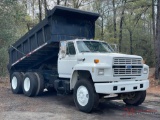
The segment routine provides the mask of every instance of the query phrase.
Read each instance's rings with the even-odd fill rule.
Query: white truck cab
[[[145,100],[146,90],[149,86],[148,73],[149,75],[149,66],[143,64],[143,60],[141,56],[116,53],[115,54],[113,50],[107,43],[97,40],[77,39],[75,40],[61,41],[60,46],[58,61],[58,73],[60,78],[70,78],[70,90],[74,91],[75,98],[75,102],[79,109],[83,111],[90,111],[93,106],[88,108],[87,104],[93,100],[90,100],[91,94],[97,94],[93,96],[111,94],[113,93],[116,94],[124,98],[122,98],[126,104],[135,105],[139,105]],[[93,98],[96,102],[97,97]],[[90,90],[91,85],[93,88]],[[94,93],[89,92],[91,91]]]

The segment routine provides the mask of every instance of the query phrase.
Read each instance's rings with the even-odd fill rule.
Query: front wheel
[[[146,95],[146,91],[138,91],[136,92],[128,93],[130,97],[130,99],[123,99],[124,103],[127,103],[125,104],[129,105],[137,106],[143,103],[145,99]]]
[[[96,94],[95,89],[93,83],[92,83],[88,80],[78,80],[74,88],[74,92],[73,97],[74,95],[74,101],[77,108],[81,111],[89,113],[93,108],[97,107],[99,101],[99,97],[97,93]]]

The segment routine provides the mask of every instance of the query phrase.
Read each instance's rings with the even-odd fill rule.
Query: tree
[[[128,2],[127,5],[131,7],[127,10],[129,13],[126,13],[126,17],[127,16],[124,22],[125,22],[125,29],[127,29],[129,34],[130,43],[129,47],[130,45],[130,54],[133,54],[133,34],[138,24],[138,23],[142,18],[143,20],[143,15],[145,15],[145,14],[151,5],[149,2],[135,1],[137,2],[132,3],[134,2]]]
[[[35,0],[33,0],[31,3],[32,10],[33,20],[35,17]]]
[[[0,72],[0,76],[5,75],[7,74],[7,70],[6,67],[8,63],[8,54],[7,49],[8,51],[8,46],[13,43],[20,37],[26,33],[27,29],[25,20],[26,16],[26,11],[24,5],[20,4],[16,1],[11,1],[1,0],[0,5],[0,14],[1,12],[0,19],[0,29],[1,27],[0,34]]]
[[[125,10],[126,0],[122,0],[122,5],[123,5],[121,14],[120,19],[119,30],[120,28],[119,35],[119,52],[121,52],[122,42],[122,38],[123,26],[124,18],[124,14]]]
[[[44,6],[45,12],[45,16],[47,16],[47,10],[48,12],[47,4],[47,0],[44,0]]]
[[[158,0],[157,3],[157,17],[156,21],[157,19],[156,28],[156,33],[155,46],[156,60],[155,69],[156,67],[155,72],[155,78],[158,79],[160,78],[160,46],[159,48],[160,44],[160,1]]]
[[[40,0],[38,0],[39,10],[39,20],[41,23],[42,19],[42,1]]]
[[[109,10],[110,12],[111,8],[107,6],[109,6],[109,1],[107,0],[108,1],[104,1],[96,0],[98,1],[94,2],[93,6],[93,10],[97,12],[100,16],[96,23],[97,26],[100,30],[100,35],[99,35],[96,37],[100,36],[99,39],[104,40],[105,28],[106,24],[107,26],[107,20],[106,22],[107,18],[107,12],[109,15]]]
[[[73,8],[78,8],[82,6],[83,6],[86,1],[87,0],[72,0],[72,4],[71,2]]]
[[[114,28],[114,38],[116,39],[117,38],[117,34],[116,31],[117,33],[116,22],[116,13],[115,0],[112,0],[113,8],[113,20],[114,24],[113,22]]]
[[[154,44],[155,45],[155,0],[152,0],[152,22],[153,36],[153,42]],[[154,46],[154,48],[156,47]]]

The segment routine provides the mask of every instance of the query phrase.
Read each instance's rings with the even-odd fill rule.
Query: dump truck
[[[49,11],[47,17],[33,28],[27,33],[8,48],[9,56],[9,61],[8,68],[10,75],[11,89],[14,94],[18,94],[22,93],[26,96],[31,97],[41,95],[46,89],[49,91],[64,95],[73,94],[75,105],[80,111],[86,112],[90,112],[97,107],[100,99],[107,99],[114,100],[119,99],[123,100],[125,104],[137,106],[144,102],[146,95],[146,90],[149,86],[148,73],[149,75],[149,67],[143,62],[143,58],[141,56],[124,54],[120,53],[115,53],[109,44],[100,40],[94,40],[95,34],[95,22],[98,18],[99,14],[81,10],[59,6],[55,6],[52,10]]]

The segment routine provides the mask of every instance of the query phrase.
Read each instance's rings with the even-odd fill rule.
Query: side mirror
[[[66,42],[64,41],[60,43],[60,54],[61,58],[64,58],[66,55]]]

